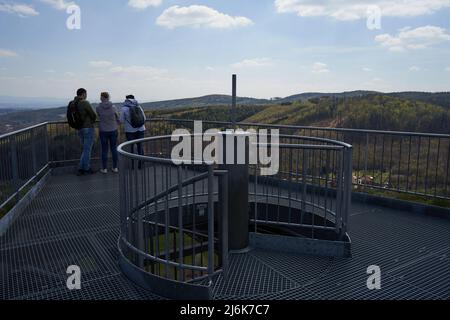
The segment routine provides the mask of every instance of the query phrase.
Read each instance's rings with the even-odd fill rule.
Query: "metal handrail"
[[[423,133],[416,132],[380,130],[362,129],[336,128],[327,127],[305,126],[288,125],[255,123],[247,122],[237,122],[236,125],[249,126],[256,126],[263,127],[276,128],[308,130],[314,130],[333,131],[342,132],[365,133],[380,134],[393,135],[422,136],[427,137],[446,138],[450,138],[450,134]],[[196,120],[188,119],[162,118],[156,117],[148,120],[149,122],[154,121],[182,122],[192,122]],[[202,120],[203,123],[211,124],[230,125],[230,122],[222,121],[214,121],[208,120],[204,121]]]

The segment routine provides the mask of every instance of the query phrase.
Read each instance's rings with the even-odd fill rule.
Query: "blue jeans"
[[[108,155],[109,148],[111,151],[113,163],[113,168],[117,168],[118,162],[117,142],[118,136],[118,131],[113,131],[111,132],[100,132],[100,136],[102,153],[102,163],[103,169],[107,169]]]
[[[126,135],[127,141],[131,141],[136,140],[143,139],[145,135],[145,132],[143,131],[137,131],[137,132],[130,133],[132,132],[126,132]],[[138,143],[136,144],[137,150],[137,154],[142,155],[143,155],[143,152],[142,143]],[[134,150],[131,152],[134,153]]]
[[[94,141],[94,128],[83,128],[78,131],[80,142],[82,146],[82,152],[79,167],[80,170],[89,171],[91,168],[90,162],[91,160],[91,154]]]
[[[126,132],[126,135],[127,141],[130,141],[142,139],[145,137],[145,132],[143,131],[138,131],[136,132]],[[142,155],[144,154],[143,149],[142,143],[137,143],[136,146],[137,150],[137,154]],[[138,161],[138,168],[141,169],[142,167],[142,161]],[[135,167],[135,162],[136,161],[132,160],[132,167],[133,171]],[[133,151],[132,149],[131,153],[134,153],[134,147],[133,145]]]

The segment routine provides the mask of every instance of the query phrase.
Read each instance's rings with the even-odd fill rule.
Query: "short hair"
[[[79,97],[87,93],[86,89],[82,88],[81,88],[77,90],[77,96]]]
[[[110,94],[107,92],[102,92],[101,94],[101,98],[102,97],[106,99],[109,99],[110,98]]]
[[[133,95],[128,95],[127,94],[126,99],[135,99],[135,96]]]

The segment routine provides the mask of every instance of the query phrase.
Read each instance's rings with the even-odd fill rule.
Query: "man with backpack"
[[[79,131],[78,133],[82,147],[82,152],[78,171],[77,175],[80,176],[87,174],[92,174],[94,173],[91,167],[91,154],[94,141],[94,125],[97,117],[91,105],[87,100],[87,92],[84,88],[77,89],[77,96],[69,104],[67,114],[69,126]]]
[[[144,138],[146,127],[145,128],[146,117],[144,112],[142,108],[136,100],[133,95],[128,95],[122,107],[120,115],[120,122],[124,124],[125,131],[127,140],[129,141],[136,140]],[[137,143],[137,151],[139,155],[143,155],[142,143]]]

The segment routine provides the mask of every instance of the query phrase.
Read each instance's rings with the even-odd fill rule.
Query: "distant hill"
[[[245,97],[237,97],[238,108],[236,117],[238,121],[247,120],[257,122],[359,128],[439,132],[448,132],[448,113],[450,109],[450,92],[435,93],[417,92],[381,93],[370,91],[351,91],[339,93],[329,93],[309,92],[278,99],[257,99]],[[208,95],[202,97],[143,103],[144,109],[153,116],[194,119],[230,121],[230,115],[231,95]],[[8,132],[46,121],[65,120],[65,107],[35,110],[17,111],[10,108],[4,112],[0,112],[0,133]]]
[[[230,105],[231,103],[232,97],[228,95],[208,95],[206,96],[192,98],[162,101],[146,103],[142,103],[143,107],[148,110],[155,109],[170,109],[190,107],[220,106]],[[268,104],[272,101],[264,99],[259,99],[244,97],[237,97],[237,104],[242,105],[259,105]]]
[[[366,95],[340,96],[340,97],[323,94],[322,98],[314,94],[307,100],[298,100],[288,105],[281,105],[280,99],[270,105],[254,106],[239,105],[236,112],[237,121],[260,123],[325,127],[403,131],[446,133],[450,132],[450,109],[419,101],[412,101],[387,95],[370,93]],[[150,116],[177,119],[199,119],[213,121],[230,121],[230,107],[212,107],[154,110],[150,112]]]
[[[67,104],[66,100],[57,98],[37,97],[20,97],[4,96],[0,96],[0,109],[20,109],[24,110],[29,109],[40,109],[47,108],[60,107]]]
[[[285,98],[280,99],[276,101],[278,103],[304,101],[315,98],[329,97],[340,98],[345,98],[358,97],[365,96],[371,94],[376,94],[379,92],[371,91],[365,91],[359,90],[357,91],[352,91],[340,93],[325,93],[313,92],[305,93],[289,96]]]

